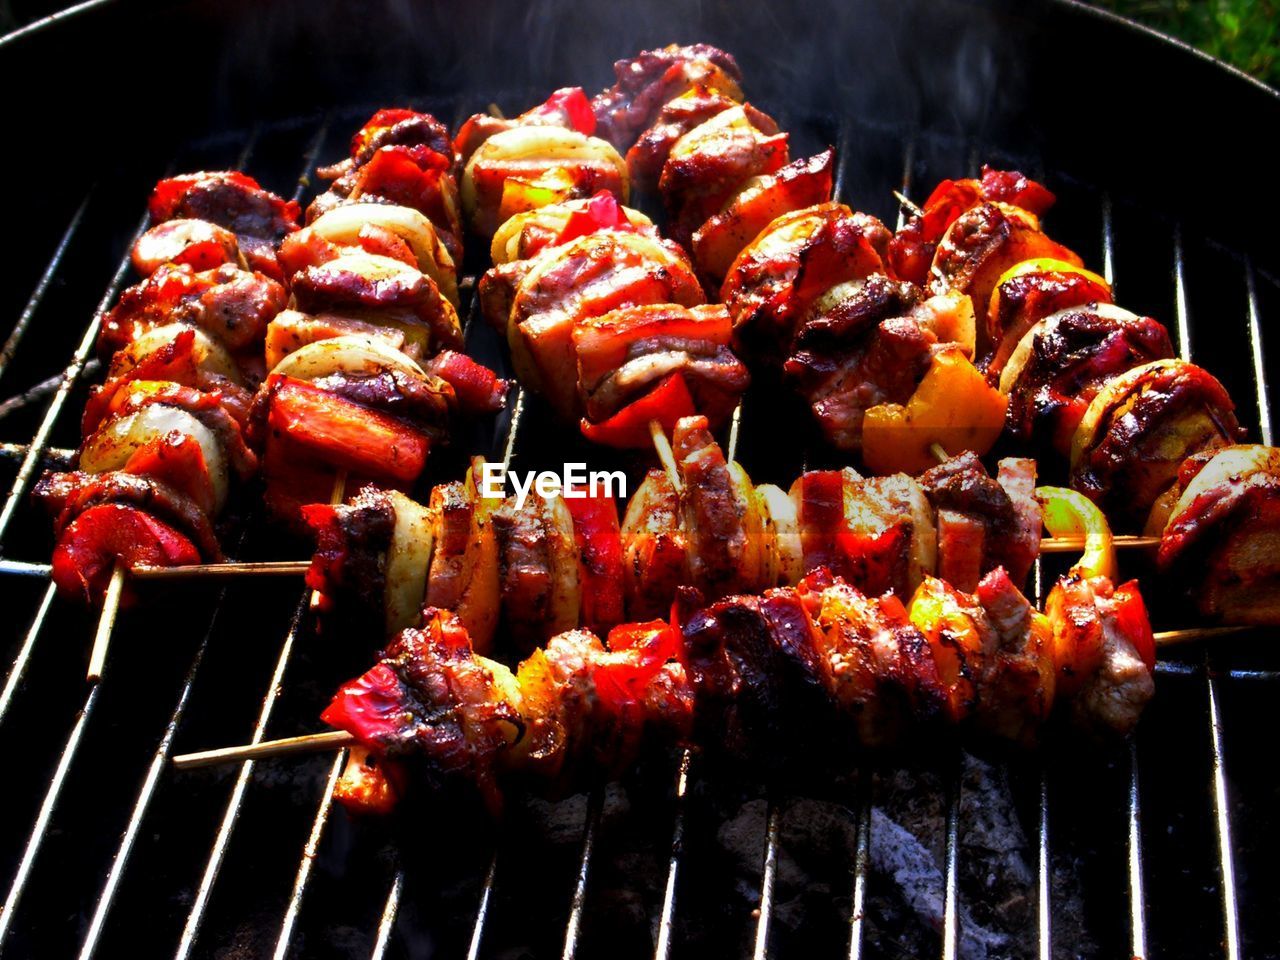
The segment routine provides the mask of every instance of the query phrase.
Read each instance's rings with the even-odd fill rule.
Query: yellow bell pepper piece
[[[504,183],[497,221],[502,224],[515,215],[572,199],[577,191],[572,174],[567,170],[558,167],[546,171],[534,179],[508,177]]]
[[[970,449],[981,455],[989,451],[1003,430],[1007,398],[988,384],[983,376],[958,348],[940,350],[933,358],[929,369],[907,404],[884,404],[869,408],[864,417],[862,440],[864,462],[871,471],[882,475],[896,472],[919,473],[939,462],[931,449],[936,443],[951,455]]]
[[[1117,564],[1112,535],[1106,518],[1096,504],[1080,492],[1062,487],[1043,486],[1036,489],[1036,496],[1043,506],[1043,524],[1053,537],[1084,537],[1084,549],[1080,560],[1072,567],[1072,571],[1086,578],[1101,576],[1114,580],[1117,570]]]

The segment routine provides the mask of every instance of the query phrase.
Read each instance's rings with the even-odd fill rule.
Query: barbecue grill
[[[0,632],[7,672],[0,698],[0,743],[8,754],[9,825],[0,839],[0,948],[9,956],[603,956],[1273,957],[1280,956],[1279,775],[1264,737],[1280,670],[1264,632],[1160,660],[1157,699],[1128,745],[1051,744],[1035,756],[977,759],[949,751],[861,768],[832,784],[755,784],[709,769],[698,755],[656,757],[623,784],[558,803],[516,803],[500,828],[442,801],[394,825],[353,824],[329,803],[343,755],[253,763],[176,775],[166,761],[176,751],[312,731],[328,694],[377,644],[316,632],[297,582],[271,579],[145,587],[149,602],[122,615],[103,683],[83,685],[92,618],[56,600],[48,576],[48,532],[25,499],[34,474],[71,456],[99,316],[128,278],[127,250],[149,186],[163,171],[242,166],[282,195],[309,196],[308,173],[343,154],[346,139],[377,105],[410,104],[453,124],[492,103],[516,112],[562,84],[605,85],[612,60],[672,40],[714,42],[739,56],[751,97],[793,133],[793,156],[836,145],[839,200],[894,222],[894,188],[913,196],[984,161],[1023,168],[1059,193],[1049,230],[1117,284],[1123,304],[1166,321],[1180,350],[1224,379],[1253,438],[1272,443],[1267,320],[1280,308],[1279,199],[1256,137],[1280,121],[1277,95],[1189,49],[1075,4],[660,2],[636,10],[578,0],[352,5],[324,2],[150,4],[94,1],[0,41],[0,73],[11,146],[0,160],[13,225],[0,304],[13,329],[0,354],[0,477],[8,490],[0,516],[0,568],[8,612]],[[430,466],[431,481],[454,477],[472,452],[538,469],[580,459],[604,469],[635,464],[579,445],[533,397],[519,397],[496,423],[479,425]],[[727,442],[758,482],[784,482],[825,457],[776,398],[749,392]],[[248,559],[304,555],[242,503],[238,553]],[[1145,591],[1161,626],[1185,624],[1187,615],[1148,570]],[[500,364],[495,336],[470,323],[469,350]]]

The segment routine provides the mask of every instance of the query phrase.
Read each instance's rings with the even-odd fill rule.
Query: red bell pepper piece
[[[1019,171],[996,170],[984,165],[982,170],[981,189],[985,200],[1010,203],[1028,211],[1041,217],[1056,201],[1056,196],[1043,185],[1027,177]]]
[[[179,431],[174,430],[141,446],[131,454],[122,469],[125,473],[152,478],[168,485],[189,497],[207,515],[212,516],[215,508],[214,490],[202,448],[196,439]]]
[[[363,674],[343,684],[321,715],[321,720],[333,727],[349,732],[365,745],[376,748],[396,740],[406,717],[405,694],[400,679],[391,667],[385,663],[378,663]]]
[[[510,382],[500,378],[490,369],[458,351],[443,350],[428,363],[430,371],[443,379],[453,387],[461,408],[468,413],[484,413],[500,411],[504,405]]]
[[[1136,580],[1131,580],[1116,588],[1112,597],[1115,607],[1115,617],[1120,630],[1129,638],[1148,670],[1154,670],[1156,657],[1156,648],[1154,636],[1147,611]]]
[[[100,603],[117,561],[126,565],[177,566],[200,563],[200,555],[193,543],[183,534],[139,509],[125,504],[111,503],[93,507],[80,514],[63,532],[53,552],[52,561],[52,579],[62,594],[95,605]],[[132,603],[132,595],[126,587],[121,604]]]
[[[591,496],[584,491],[582,496],[565,496],[564,501],[573,519],[574,533],[580,556],[580,580],[582,591],[582,621],[584,626],[597,633],[603,633],[623,620],[623,554],[617,506],[613,496]]]
[[[596,118],[590,102],[582,88],[577,87],[559,89],[553,92],[544,103],[529,111],[528,115],[549,117],[560,121],[569,128],[588,136],[593,135],[596,128]]]
[[[697,410],[682,374],[674,373],[665,378],[657,387],[626,406],[601,423],[595,424],[583,419],[579,427],[584,436],[591,441],[615,447],[648,447],[651,442],[649,422],[657,419],[666,433],[671,433],[682,417],[696,415]]]
[[[807,471],[801,478],[801,500],[798,520],[801,534],[801,543],[805,569],[811,570],[817,567],[836,568],[839,555],[838,536],[844,528],[843,489],[843,476],[839,470]]]
[[[628,232],[638,232],[638,228],[628,218],[614,194],[606,190],[600,190],[589,199],[582,210],[576,210],[570,214],[556,239],[556,244],[564,244],[580,237],[590,235],[606,229]]]
[[[430,444],[429,439],[401,420],[327,392],[308,382],[277,375],[268,380],[271,396],[268,422],[275,438],[280,436],[322,461],[353,472],[386,479],[407,486],[417,479],[424,467]]]

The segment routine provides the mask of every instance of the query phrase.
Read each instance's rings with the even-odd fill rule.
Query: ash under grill
[[[46,239],[53,260],[31,272],[34,288],[0,357],[0,394],[17,398],[0,419],[0,476],[9,489],[0,517],[0,570],[10,613],[3,634],[9,667],[0,701],[0,741],[9,751],[10,828],[0,842],[5,892],[0,945],[8,955],[358,956],[863,957],[1275,956],[1280,938],[1277,804],[1280,779],[1261,737],[1280,674],[1262,631],[1208,656],[1195,652],[1160,661],[1157,698],[1130,745],[1050,744],[1037,756],[982,760],[944,751],[904,767],[863,768],[834,784],[776,786],[724,781],[693,754],[656,759],[624,783],[558,803],[520,802],[500,829],[452,808],[424,809],[396,830],[350,822],[329,803],[344,756],[275,761],[176,775],[166,763],[175,750],[310,732],[331,689],[366,660],[377,641],[315,633],[299,586],[277,580],[148,588],[149,602],[121,617],[103,683],[88,690],[81,679],[93,622],[55,599],[47,574],[47,532],[25,499],[32,477],[73,448],[97,321],[79,333],[74,317],[99,316],[128,278],[127,233],[147,184],[167,167],[140,162],[135,181],[101,183]],[[1046,178],[1059,197],[1049,229],[1117,285],[1120,303],[1166,320],[1181,351],[1224,378],[1253,437],[1272,442],[1264,332],[1280,291],[1245,255],[1183,232],[1177,222],[1052,168],[1053,157],[1003,156],[996,147],[846,118],[805,116],[802,105],[763,102],[793,134],[797,157],[832,142],[839,148],[838,199],[893,222],[892,189],[911,194],[984,161],[1018,166]],[[337,154],[368,109],[281,122],[196,145],[167,163],[178,170],[244,165],[274,191],[307,195],[298,178]],[[495,424],[479,426],[429,467],[430,483],[457,476],[466,455],[480,451],[534,469],[583,458],[595,467],[638,466],[619,455],[582,448],[533,397],[519,396]],[[758,482],[789,482],[811,453],[786,403],[750,392],[730,428],[729,448]],[[265,528],[245,502],[237,552],[247,560],[302,556],[304,548]],[[467,329],[470,353],[498,362],[497,337],[474,320]],[[415,102],[453,124],[491,99],[463,103]],[[1177,614],[1150,573],[1146,586],[1156,617]],[[522,91],[497,100],[512,108],[535,99]]]

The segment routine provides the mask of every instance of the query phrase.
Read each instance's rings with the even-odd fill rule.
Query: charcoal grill
[[[1280,957],[1279,777],[1266,736],[1280,672],[1264,631],[1216,650],[1162,658],[1157,699],[1130,745],[1051,745],[1037,756],[985,762],[951,753],[851,772],[847,780],[814,786],[720,783],[696,756],[661,757],[625,784],[562,802],[520,804],[500,829],[452,808],[422,811],[415,824],[354,826],[330,804],[341,754],[175,775],[166,762],[174,751],[310,731],[327,694],[375,646],[315,633],[297,588],[277,580],[152,588],[147,606],[122,616],[103,683],[82,684],[92,620],[55,599],[47,575],[48,532],[25,500],[34,473],[71,456],[98,318],[128,278],[126,252],[148,185],[166,170],[245,166],[277,192],[307,196],[306,173],[341,154],[347,137],[375,105],[408,103],[454,123],[491,102],[517,110],[559,84],[603,85],[612,59],[674,39],[718,43],[740,56],[753,98],[793,133],[793,156],[837,144],[840,199],[893,222],[893,188],[911,194],[987,160],[1043,176],[1060,195],[1049,229],[1116,283],[1120,303],[1168,322],[1180,350],[1224,378],[1253,437],[1272,443],[1267,322],[1277,311],[1277,198],[1257,136],[1280,122],[1280,101],[1268,90],[1187,49],[1073,3],[658,3],[628,10],[593,2],[369,4],[356,13],[334,2],[176,3],[92,2],[0,41],[5,126],[20,133],[0,160],[13,225],[0,307],[15,323],[0,355],[0,477],[9,490],[0,512],[0,567],[8,615],[0,631],[8,671],[0,697],[0,744],[8,752],[8,827],[0,837],[0,947],[10,956],[630,956],[875,957]],[[432,481],[457,474],[463,455],[482,451],[537,468],[575,459],[611,465],[558,430],[536,399],[521,397],[497,423],[480,426],[431,467]],[[779,482],[821,458],[776,398],[749,392],[727,440],[756,480]],[[244,505],[238,551],[248,559],[300,555]],[[1146,595],[1167,621],[1184,616],[1148,570]],[[489,360],[501,356],[486,329],[470,324],[469,348]],[[74,101],[53,93],[70,80]]]

